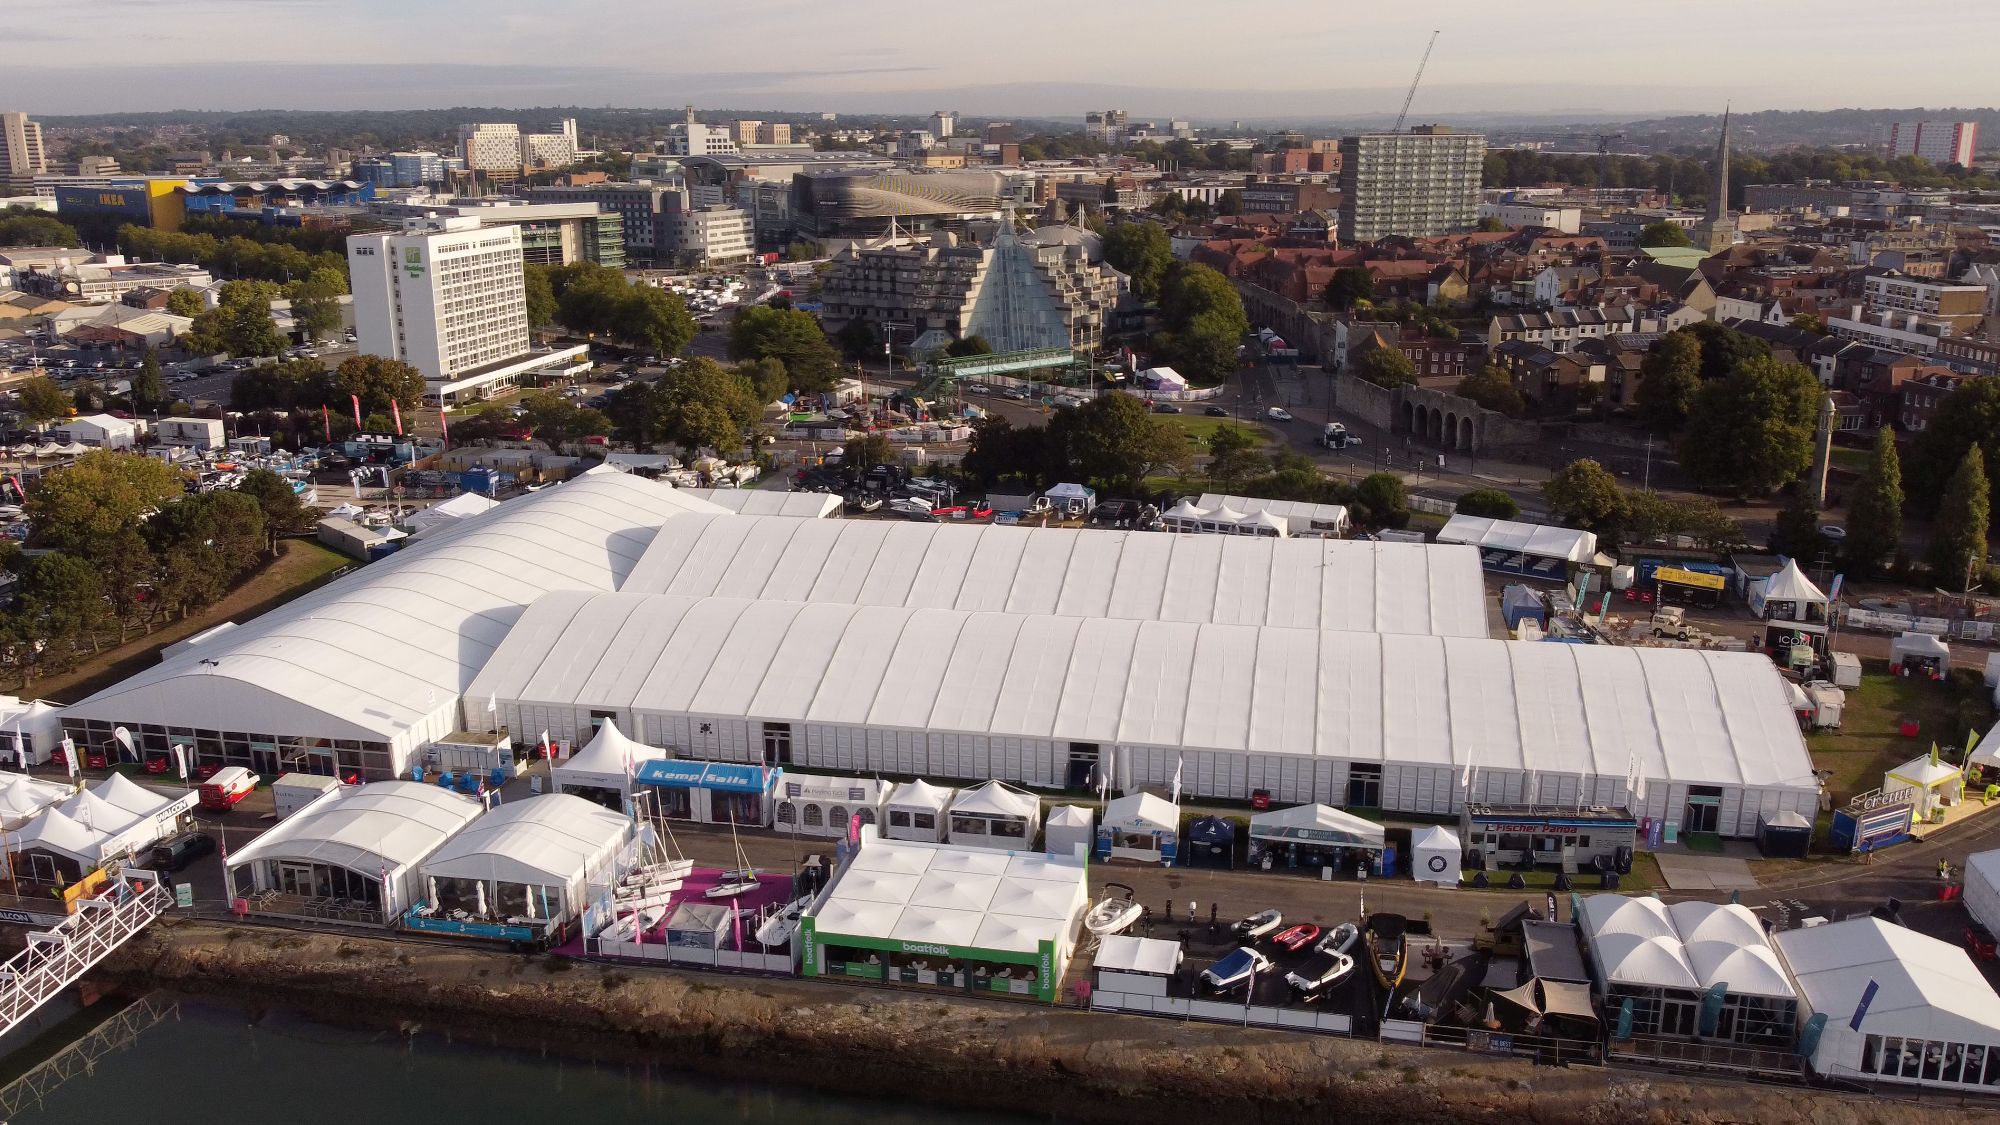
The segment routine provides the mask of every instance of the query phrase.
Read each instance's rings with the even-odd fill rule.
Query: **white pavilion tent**
[[[1060,856],[1073,855],[1075,847],[1082,846],[1087,856],[1095,840],[1095,817],[1089,808],[1076,805],[1060,805],[1051,810],[1044,824],[1044,852]]]
[[[623,875],[614,866],[633,830],[632,820],[581,797],[557,793],[507,803],[485,813],[450,838],[420,864],[425,907],[443,915],[459,910],[478,918],[542,927],[571,919],[582,911],[588,883],[613,884]]]
[[[1958,804],[1964,799],[1964,777],[1962,768],[1942,761],[1927,752],[1885,772],[1882,791],[1887,793],[1906,788],[1913,790],[1916,818],[1920,822],[1931,815],[1934,810]]]
[[[776,831],[823,838],[835,838],[845,835],[856,817],[865,825],[882,823],[883,806],[896,786],[883,779],[810,775],[787,769],[779,783],[774,825]]]
[[[946,812],[957,793],[955,789],[932,785],[921,778],[899,784],[883,808],[885,819],[883,835],[888,839],[937,843],[946,839]]]
[[[461,521],[481,515],[499,506],[499,501],[470,492],[463,493],[412,513],[403,523],[413,540],[420,540],[445,528],[454,526]]]
[[[73,790],[68,785],[37,779],[27,775],[9,772],[0,777],[0,828],[12,832],[45,809],[59,804],[70,796]]]
[[[1457,835],[1443,825],[1434,825],[1415,835],[1412,841],[1412,869],[1415,881],[1433,883],[1441,887],[1458,887],[1462,873],[1463,847]]]
[[[1179,807],[1160,796],[1142,791],[1116,798],[1107,804],[1098,831],[1097,859],[1129,859],[1145,862],[1171,861],[1178,851]]]
[[[1827,595],[1803,573],[1796,560],[1788,560],[1783,568],[1767,578],[1751,583],[1746,591],[1748,604],[1753,614],[1761,618],[1789,621],[1825,620],[1824,608],[1828,603]],[[1808,607],[1814,604],[1823,608],[1814,615]]]
[[[419,865],[483,810],[480,802],[436,786],[406,781],[388,781],[342,787],[285,820],[227,857],[226,878],[232,899],[255,892],[277,894],[274,910],[294,913],[294,900],[340,903],[387,926],[424,895],[417,876]]]
[[[590,740],[581,750],[551,767],[551,781],[555,792],[573,794],[617,811],[623,811],[633,792],[633,778],[640,765],[648,761],[665,760],[671,756],[667,751],[643,744],[625,735],[611,718],[604,718]]]
[[[1032,794],[997,781],[989,781],[973,789],[962,791],[950,805],[948,839],[954,844],[1018,851],[1033,849],[1041,824],[1040,800]]]
[[[11,872],[20,878],[53,883],[71,883],[97,867],[101,860],[100,835],[71,818],[59,809],[52,807],[44,810],[11,835],[8,843]]]

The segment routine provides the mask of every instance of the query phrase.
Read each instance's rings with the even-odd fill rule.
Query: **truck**
[[[1336,422],[1326,422],[1323,427],[1317,443],[1330,450],[1338,450],[1361,444],[1361,439],[1347,430],[1343,423]]]

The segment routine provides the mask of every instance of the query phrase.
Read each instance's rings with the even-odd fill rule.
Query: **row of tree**
[[[346,256],[334,250],[307,251],[289,241],[264,241],[241,232],[253,231],[267,238],[275,238],[277,229],[233,221],[228,233],[169,231],[127,224],[118,228],[116,241],[126,254],[136,259],[199,265],[222,277],[268,281],[284,284],[319,275],[324,284],[337,285],[337,293],[348,292]]]
[[[239,490],[188,495],[179,473],[159,460],[132,453],[100,451],[87,454],[66,470],[48,475],[28,500],[33,554],[10,548],[3,564],[19,577],[15,601],[0,616],[0,662],[22,683],[67,670],[114,638],[121,642],[135,630],[147,631],[213,603],[276,548],[276,536],[309,527],[311,516],[285,479],[264,469],[249,473]]]
[[[1635,399],[1640,418],[1654,430],[1676,435],[1678,461],[1699,487],[1748,496],[1766,495],[1798,478],[1810,466],[1823,386],[1805,367],[1775,360],[1766,342],[1711,322],[1700,322],[1665,335],[1644,360]]]
[[[80,237],[74,228],[39,211],[11,207],[0,212],[0,247],[28,246],[71,247],[80,245]]]
[[[1707,497],[1672,497],[1648,490],[1630,490],[1621,486],[1614,475],[1593,459],[1581,459],[1568,464],[1543,485],[1542,492],[1551,514],[1559,524],[1593,532],[1605,545],[1638,544],[1674,536],[1688,536],[1708,549],[1722,550],[1741,545],[1746,541],[1741,526]]]
[[[592,337],[601,337],[664,357],[677,355],[696,334],[697,324],[679,296],[652,285],[629,281],[622,271],[585,261],[558,266],[526,265],[524,278],[530,325],[543,329],[560,326],[574,333]]]
[[[1204,473],[1209,484],[1220,492],[1254,497],[1346,506],[1354,525],[1372,528],[1400,528],[1407,524],[1410,513],[1407,490],[1401,478],[1389,472],[1371,474],[1353,485],[1326,477],[1311,459],[1282,445],[1268,455],[1251,429],[1226,423],[1215,428],[1207,439],[1208,462]]]
[[[353,398],[358,395],[364,415],[391,415],[395,409],[412,412],[421,405],[425,382],[421,373],[404,362],[360,353],[345,359],[332,371],[317,359],[301,358],[256,367],[237,374],[231,385],[231,406],[238,411],[317,411],[323,406],[339,413],[351,413]]]

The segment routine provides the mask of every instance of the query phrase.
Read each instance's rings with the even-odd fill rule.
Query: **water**
[[[802,1125],[1029,1125],[1049,1119],[924,1107],[901,1099],[834,1096],[796,1087],[722,1080],[621,1064],[594,1064],[447,1040],[439,1035],[362,1031],[331,1027],[276,1012],[254,1017],[227,1007],[183,1001],[178,1016],[152,1028],[132,1047],[99,1061],[93,1074],[73,1078],[44,1101],[15,1115],[7,1125],[75,1125],[82,1122],[144,1121],[149,1125],[432,1125],[587,1122],[591,1125],[736,1123]]]

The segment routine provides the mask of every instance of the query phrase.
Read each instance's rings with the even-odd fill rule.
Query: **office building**
[[[996,217],[1002,210],[1002,178],[994,173],[961,171],[917,174],[849,169],[834,171],[801,171],[792,178],[791,211],[796,237],[817,240],[827,254],[854,244],[876,245],[920,236],[955,220]]]
[[[760,123],[755,133],[754,144],[758,146],[781,146],[793,144],[792,126],[788,123],[776,122]]]
[[[1129,121],[1129,116],[1126,110],[1106,110],[1087,112],[1085,119],[1085,131],[1090,137],[1114,148],[1122,143]]]
[[[607,181],[588,185],[533,187],[520,192],[523,197],[534,203],[594,204],[604,211],[617,214],[621,220],[625,257],[629,264],[655,259],[657,247],[656,234],[659,221],[669,210],[684,209],[686,191],[679,185]]]
[[[1970,168],[1973,164],[1977,140],[1978,124],[1972,121],[1954,122],[1918,121],[1893,123],[1890,127],[1889,154],[1891,158],[1917,156],[1940,167],[1955,164]]]
[[[481,123],[461,125],[458,131],[459,154],[467,170],[477,172],[518,172],[522,165],[523,142],[519,127],[511,123]]]
[[[728,123],[727,130],[737,145],[742,146],[757,144],[758,129],[766,123],[750,119],[740,119]]]
[[[1420,126],[1406,133],[1371,133],[1343,138],[1340,143],[1341,168],[1339,182],[1341,195],[1339,237],[1342,242],[1370,242],[1392,235],[1422,237],[1466,231],[1476,226],[1486,144],[1484,135],[1455,133],[1445,126]]]
[[[425,376],[427,400],[447,404],[485,397],[491,390],[532,372],[571,365],[588,350],[584,345],[539,354],[531,350],[523,271],[523,229],[511,224],[485,226],[477,216],[455,215],[409,219],[399,232],[351,235],[347,243],[359,352],[408,362]]]
[[[683,266],[698,268],[741,263],[749,260],[755,249],[754,225],[751,213],[735,207],[708,207],[688,210],[672,210],[659,217],[664,254]]]
[[[940,139],[950,138],[954,135],[957,116],[956,111],[945,111],[941,110],[933,113],[929,121],[929,131]]]
[[[576,163],[577,150],[573,135],[560,132],[545,133],[522,134],[520,144],[520,167],[525,170],[561,168]]]
[[[437,216],[474,217],[488,226],[511,225],[521,228],[524,261],[540,265],[564,265],[584,261],[621,269],[625,264],[625,232],[621,213],[604,209],[594,202],[541,202],[509,197],[460,197],[441,203],[433,199],[406,203],[375,203],[370,209],[374,215],[401,220]]]
[[[0,183],[29,187],[34,177],[48,173],[48,167],[41,126],[22,112],[0,112]]]
[[[729,129],[709,126],[696,121],[694,110],[690,107],[686,112],[686,121],[670,126],[661,148],[663,154],[670,157],[707,156],[732,154],[738,151],[739,145]]]

